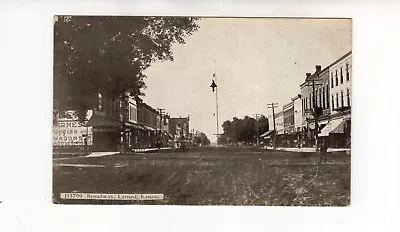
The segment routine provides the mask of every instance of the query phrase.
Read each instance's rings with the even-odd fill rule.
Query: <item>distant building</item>
[[[179,146],[186,141],[190,140],[190,136],[189,119],[189,115],[188,117],[182,118],[183,117],[175,118],[169,118],[169,133],[173,136],[176,146],[180,147]]]
[[[276,131],[276,135],[279,135],[284,134],[284,120],[283,111],[279,111],[281,112],[275,113],[275,121]]]
[[[294,103],[292,102],[289,103],[283,106],[284,127],[284,133],[287,134],[292,134],[295,132],[294,121]]]
[[[294,128],[295,132],[301,132],[302,127],[303,123],[303,119],[302,104],[301,94],[298,94],[298,95],[292,98],[291,99],[293,103],[294,112]]]

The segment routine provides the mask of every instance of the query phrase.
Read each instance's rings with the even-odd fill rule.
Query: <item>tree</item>
[[[200,133],[196,133],[198,134],[195,139],[195,143],[198,147],[201,143],[201,146],[206,146],[210,144],[210,141],[205,133],[201,132]]]
[[[255,143],[257,140],[257,126],[258,124],[258,130],[259,134],[260,134],[268,130],[268,120],[265,116],[259,117],[258,122],[253,118],[246,115],[243,119],[239,119],[235,116],[232,121],[226,120],[222,125],[224,132],[221,136],[221,143],[236,143],[240,142],[247,143]]]
[[[198,18],[181,17],[91,17],[74,16],[70,17],[58,17],[54,24],[54,79],[53,83],[54,93],[54,107],[61,110],[70,109],[76,110],[81,121],[87,110],[94,106],[96,97],[99,92],[104,96],[119,97],[127,92],[134,96],[143,95],[142,90],[145,86],[145,77],[144,72],[155,60],[168,60],[173,61],[172,45],[176,43],[184,44],[186,36],[192,35],[199,28],[196,22]]]

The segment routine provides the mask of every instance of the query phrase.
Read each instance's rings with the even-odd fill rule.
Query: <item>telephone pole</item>
[[[274,129],[273,136],[273,147],[275,150],[276,146],[276,127],[275,116],[275,112],[274,110],[277,106],[278,108],[278,103],[268,103],[267,105],[269,109],[272,108],[273,118],[273,125]]]
[[[159,142],[158,146],[161,147],[162,137],[162,119],[165,112],[165,109],[160,108],[156,109],[159,111],[160,119],[159,135],[159,139],[158,144]]]
[[[256,129],[257,133],[257,146],[259,146],[259,115],[260,117],[264,115],[262,114],[254,114],[254,115],[256,118],[256,125],[257,129],[256,127],[257,131]]]

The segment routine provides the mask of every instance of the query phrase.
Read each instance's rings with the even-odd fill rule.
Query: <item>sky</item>
[[[283,105],[289,103],[291,98],[300,93],[300,84],[305,80],[305,73],[315,71],[315,65],[320,65],[324,68],[351,50],[352,44],[352,24],[350,19],[250,18],[203,18],[198,23],[200,27],[193,35],[186,38],[186,44],[179,44],[173,45],[174,61],[159,61],[153,64],[146,72],[147,76],[144,101],[154,108],[163,108],[173,117],[190,117],[190,127],[205,133],[212,142],[216,142],[216,98],[210,87],[215,72],[217,77],[219,113],[219,133],[223,132],[221,125],[225,121],[236,117],[253,116],[257,114],[269,115],[273,113],[267,107],[267,103],[277,102],[281,111]]]

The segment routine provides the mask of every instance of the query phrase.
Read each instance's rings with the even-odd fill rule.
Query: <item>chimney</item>
[[[316,65],[316,71],[317,73],[321,72],[321,65]]]
[[[311,75],[311,73],[306,73],[306,78],[310,77]]]

